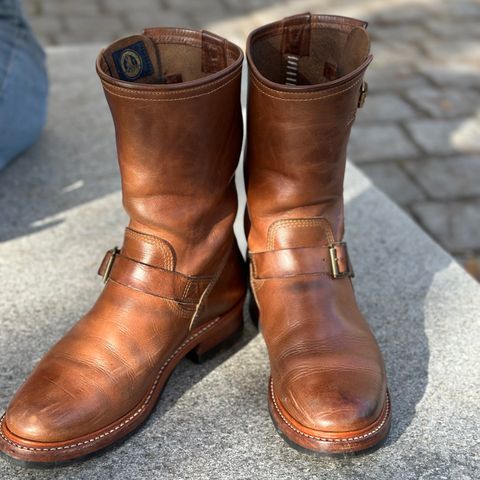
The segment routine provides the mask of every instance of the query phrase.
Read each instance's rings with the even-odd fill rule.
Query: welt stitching
[[[225,77],[211,82],[207,83],[197,87],[193,87],[185,89],[180,89],[172,91],[148,91],[144,90],[132,89],[122,87],[111,84],[104,80],[102,80],[102,83],[107,90],[108,88],[126,92],[129,93],[134,93],[144,95],[163,96],[175,94],[177,93],[192,92],[200,90],[210,86],[216,85],[225,81]],[[240,69],[240,74],[236,74],[225,83],[223,84],[226,85],[237,78],[242,74]],[[211,92],[206,92],[207,94]]]
[[[297,433],[305,437],[311,438],[315,440],[330,442],[348,442],[355,441],[370,437],[382,429],[389,415],[390,411],[390,404],[388,392],[386,398],[386,405],[385,412],[380,424],[372,430],[364,434],[348,438],[325,438],[307,434],[299,430],[294,426],[287,420],[279,409],[278,405],[276,401],[274,392],[273,387],[273,378],[270,382],[270,393],[275,407],[280,416],[287,426]]]
[[[305,102],[310,101],[318,101],[344,93],[350,90],[362,82],[361,78],[355,82],[347,88],[331,94],[322,96],[306,98],[284,98],[277,96],[272,95],[264,91],[263,88],[273,92],[277,95],[283,95],[281,94],[298,96],[303,95],[310,95],[318,92],[289,92],[277,91],[270,88],[262,84],[251,75],[252,85],[259,91],[263,94],[267,96],[276,100],[285,101]]]
[[[150,401],[152,397],[161,375],[167,366],[179,352],[189,344],[193,340],[215,325],[219,321],[221,317],[218,317],[198,332],[190,337],[179,347],[175,350],[162,366],[142,406],[133,414],[119,425],[104,433],[93,438],[78,443],[57,447],[46,448],[32,447],[26,447],[16,443],[7,438],[0,428],[0,436],[8,443],[21,449],[35,451],[51,451],[67,449],[79,446],[82,446],[100,439],[118,430],[127,424],[141,413]],[[3,425],[5,417],[4,413],[0,420],[0,425]]]

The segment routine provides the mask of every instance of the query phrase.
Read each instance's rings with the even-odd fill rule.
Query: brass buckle
[[[328,246],[330,261],[331,262],[332,276],[335,279],[339,279],[347,277],[354,277],[354,273],[350,261],[348,254],[346,242],[334,242]],[[345,254],[346,256],[347,270],[342,272],[340,270],[337,253],[337,246],[341,244],[344,248]]]
[[[358,108],[362,108],[365,102],[366,98],[368,94],[368,83],[365,81],[363,81],[360,92],[360,95],[358,101]]]
[[[108,280],[115,260],[116,255],[120,253],[120,249],[119,248],[115,246],[110,252],[111,252],[111,254],[105,269],[103,276],[103,281],[105,284]]]

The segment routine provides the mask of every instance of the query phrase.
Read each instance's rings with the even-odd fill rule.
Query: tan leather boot
[[[131,219],[121,249],[108,252],[99,270],[107,283],[94,307],[44,357],[14,397],[1,421],[0,449],[11,457],[29,462],[55,462],[74,459],[100,449],[125,436],[147,418],[174,367],[188,354],[202,356],[241,331],[245,288],[243,260],[238,250],[232,227],[237,208],[237,197],[234,178],[242,141],[242,125],[240,101],[240,80],[243,55],[238,47],[210,33],[183,29],[158,28],[115,42],[98,56],[97,68],[115,124],[124,206]]]
[[[363,101],[366,87],[363,75],[372,58],[369,54],[369,41],[364,22],[340,17],[303,14],[261,27],[250,34],[247,49],[249,68],[249,86],[246,173],[248,211],[251,224],[248,238],[251,266],[251,285],[259,311],[261,328],[268,348],[271,367],[271,381],[269,387],[269,408],[275,426],[289,443],[310,451],[332,454],[364,450],[375,445],[387,435],[390,422],[390,408],[383,360],[377,344],[356,303],[352,283],[353,272],[343,238],[344,230],[343,185],[347,142],[357,108]]]

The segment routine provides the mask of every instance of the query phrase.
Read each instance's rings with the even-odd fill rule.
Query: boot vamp
[[[143,293],[113,282],[109,281],[92,310],[75,325],[44,357],[12,400],[6,414],[6,425],[13,434],[28,440],[44,442],[59,442],[74,439],[105,427],[128,413],[140,409],[160,370],[174,350],[178,347],[186,336],[188,311],[183,320],[180,307],[172,308],[171,301]]]
[[[368,325],[357,307],[350,279],[334,279],[324,274],[313,275],[298,275],[286,278],[265,280],[257,293],[261,307],[261,326],[268,348],[272,371],[272,378],[275,394],[289,414],[300,424],[310,429],[326,432],[346,432],[359,430],[372,424],[380,415],[386,395],[386,384],[383,360],[376,341]]]

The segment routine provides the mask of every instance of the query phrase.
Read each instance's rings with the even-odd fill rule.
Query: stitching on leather
[[[189,292],[190,288],[192,284],[192,282],[190,278],[189,278],[185,284],[182,296],[182,299],[186,299]]]
[[[222,317],[218,317],[198,332],[190,337],[179,347],[178,347],[164,363],[161,368],[142,406],[133,414],[119,425],[104,433],[93,438],[78,443],[57,447],[44,448],[34,447],[26,447],[14,442],[6,437],[0,428],[0,436],[9,444],[24,450],[37,451],[51,451],[62,450],[86,445],[107,436],[125,426],[142,412],[150,401],[161,375],[167,366],[179,352],[193,340],[214,326]],[[0,426],[3,425],[5,418],[5,412],[0,419]]]
[[[186,307],[191,306],[196,304],[180,304],[174,300],[164,299],[165,302],[170,309],[170,310],[179,315],[184,319],[191,318],[192,313],[192,309]]]
[[[220,79],[198,87],[195,87],[173,91],[165,92],[151,92],[147,91],[130,89],[113,85],[102,80],[103,87],[112,94],[121,97],[128,98],[132,98],[140,100],[157,101],[172,101],[198,97],[201,96],[210,94],[222,88],[235,80],[241,76],[241,69],[240,72],[225,82],[225,78]],[[197,91],[217,84],[222,83],[219,87],[195,96],[191,96],[175,98],[153,99],[148,99],[137,97],[124,96],[112,91],[112,89],[122,91],[129,93],[145,95],[160,96],[170,95],[180,93]]]
[[[277,94],[275,95],[284,94],[289,95],[294,94],[295,96],[304,95],[310,95],[318,92],[280,92],[272,89],[262,84],[251,75],[249,76],[252,81],[252,85],[259,91],[263,94],[267,96],[276,100],[285,101],[294,101],[303,102],[321,100],[341,94],[350,90],[361,83],[362,77],[347,88],[331,94],[316,97],[304,98],[285,98],[277,96],[272,95],[264,91],[263,88],[264,88]]]
[[[214,275],[202,293],[198,301],[196,309],[193,315],[190,323],[189,330],[192,330],[197,324],[197,322],[200,317],[200,313],[204,303],[213,289],[216,284],[218,280],[221,276],[232,254],[232,250],[229,249],[220,263],[218,268]]]
[[[173,271],[173,256],[170,250],[165,244],[163,239],[156,238],[152,236],[145,235],[135,231],[128,228],[126,230],[126,235],[159,247],[161,251],[163,261],[166,262],[166,268]]]
[[[276,401],[273,386],[273,379],[271,379],[270,384],[270,394],[277,412],[281,417],[287,426],[297,433],[305,437],[311,438],[311,439],[329,442],[350,442],[364,439],[369,437],[373,435],[383,428],[386,422],[390,412],[390,403],[388,391],[386,397],[386,405],[385,412],[380,424],[372,430],[364,434],[352,437],[346,438],[325,438],[307,434],[299,430],[288,421],[284,416],[280,410]]]
[[[287,219],[278,221],[274,223],[269,227],[267,237],[267,248],[271,250],[275,249],[275,236],[278,230],[283,227],[287,226],[293,228],[299,228],[311,226],[315,226],[323,224],[326,228],[325,227],[325,232],[327,235],[327,239],[331,244],[334,240],[332,233],[331,235],[329,222],[323,218],[306,218],[304,219]]]

